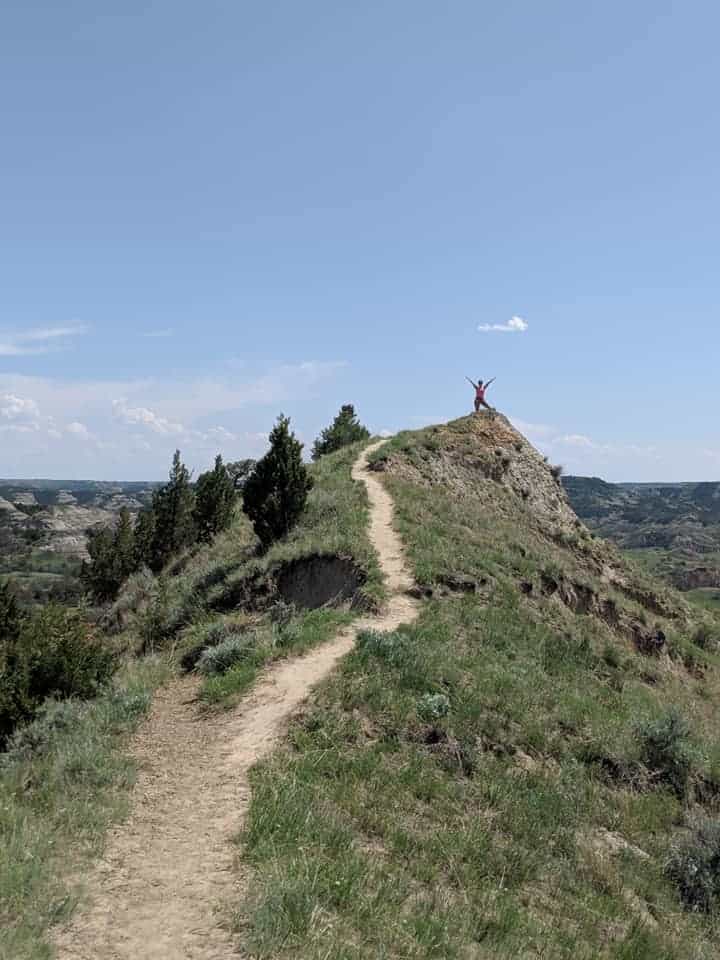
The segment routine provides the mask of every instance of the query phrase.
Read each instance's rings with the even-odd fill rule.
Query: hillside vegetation
[[[369,958],[709,958],[717,955],[717,910],[720,899],[720,833],[715,825],[720,799],[719,622],[625,561],[615,547],[595,538],[574,515],[552,470],[504,418],[478,416],[396,437],[375,454],[375,462],[396,502],[397,520],[424,604],[418,621],[391,634],[365,633],[336,675],[321,688],[291,727],[286,747],[254,771],[252,808],[242,838],[244,859],[253,872],[252,897],[237,906],[236,923],[252,956],[333,960]]]
[[[134,769],[123,748],[127,737],[149,706],[153,688],[173,670],[202,669],[200,695],[209,708],[233,704],[267,662],[298,653],[332,637],[338,627],[362,610],[379,605],[384,595],[380,571],[367,536],[368,502],[364,486],[351,481],[351,467],[362,447],[362,443],[324,457],[310,468],[314,483],[303,514],[290,534],[263,554],[242,511],[237,509],[230,527],[212,541],[182,553],[157,576],[146,570],[131,577],[106,615],[100,637],[121,668],[90,700],[49,700],[29,725],[19,727],[0,756],[0,956],[36,960],[48,957],[47,927],[67,919],[76,902],[74,883],[101,848],[107,825],[127,811],[127,791],[133,784]]]

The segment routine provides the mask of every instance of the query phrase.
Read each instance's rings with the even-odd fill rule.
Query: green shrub
[[[33,721],[21,727],[8,739],[6,752],[3,756],[3,762],[8,763],[18,760],[26,760],[46,753],[58,734],[71,728],[80,721],[86,708],[86,704],[78,700],[70,699],[57,701],[50,699],[40,706]]]
[[[692,835],[677,845],[672,853],[666,866],[666,874],[676,884],[682,901],[689,910],[697,912],[708,913],[715,911],[720,903],[720,823],[708,820],[701,820],[695,828]]]
[[[389,633],[385,633],[373,630],[364,630],[358,634],[356,642],[356,649],[363,659],[372,656],[385,660],[393,666],[399,666],[408,660],[410,650],[407,636],[397,631]]]
[[[435,694],[427,694],[418,701],[417,707],[417,711],[420,718],[426,721],[432,721],[447,716],[450,710],[450,700],[446,695],[439,693]]]
[[[694,762],[694,755],[689,736],[689,728],[683,717],[674,709],[670,709],[667,713],[656,719],[642,723],[636,728],[640,743],[640,759],[657,780],[670,786],[679,798],[683,798],[686,794],[690,775]]]
[[[10,634],[0,638],[0,745],[4,743],[17,725],[32,719],[45,699],[52,697],[59,699],[74,697],[85,699],[92,697],[114,671],[114,655],[92,634],[90,626],[76,613],[51,604],[22,619],[15,637]]]
[[[203,653],[198,661],[197,668],[199,672],[206,676],[223,674],[234,665],[248,659],[252,655],[255,645],[253,635],[247,634],[233,634],[215,646],[208,647]]]

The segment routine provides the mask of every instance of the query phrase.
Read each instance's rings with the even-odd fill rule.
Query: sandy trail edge
[[[221,906],[240,897],[241,878],[234,868],[234,848],[229,839],[239,830],[251,800],[246,772],[272,749],[281,736],[288,719],[309,692],[351,648],[358,631],[368,627],[389,630],[415,618],[418,605],[404,593],[413,584],[404,562],[402,544],[392,525],[394,503],[377,476],[367,469],[367,458],[383,441],[366,448],[352,469],[353,478],[366,484],[371,505],[369,534],[386,577],[389,600],[383,615],[363,618],[339,633],[333,641],[295,660],[281,661],[267,670],[233,713],[209,717],[200,715],[195,701],[198,680],[194,677],[177,679],[158,692],[149,717],[132,741],[131,751],[139,766],[129,819],[110,832],[103,857],[87,878],[90,900],[55,937],[57,960],[227,960],[238,949],[220,924]]]

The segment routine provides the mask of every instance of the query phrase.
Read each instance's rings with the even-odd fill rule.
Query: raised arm
[[[470,378],[466,376],[465,379],[467,379],[476,390],[477,388],[477,384],[473,382]]]
[[[485,388],[487,389],[496,379],[497,378],[493,377],[485,383]]]

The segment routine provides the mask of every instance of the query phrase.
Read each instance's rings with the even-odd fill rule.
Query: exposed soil
[[[316,609],[326,605],[348,602],[354,607],[361,604],[361,589],[366,579],[364,572],[351,559],[334,555],[316,555],[299,558],[284,565],[276,576],[278,593],[285,602],[294,604],[298,609]]]
[[[354,466],[353,478],[367,484],[371,504],[370,535],[385,574],[390,599],[382,615],[366,617],[340,632],[334,640],[301,658],[280,662],[269,669],[233,713],[210,717],[198,711],[196,677],[176,680],[158,693],[149,718],[133,740],[132,752],[140,767],[130,817],[110,833],[103,858],[86,879],[87,903],[55,938],[58,960],[190,960],[224,960],[239,953],[230,934],[222,925],[226,905],[241,898],[242,877],[236,868],[232,837],[238,833],[249,804],[248,769],[276,745],[290,717],[314,685],[321,681],[352,646],[357,632],[368,627],[387,631],[415,618],[418,604],[406,594],[413,584],[404,562],[402,544],[392,525],[393,503],[378,477],[367,470],[367,455],[375,448],[369,447]]]

